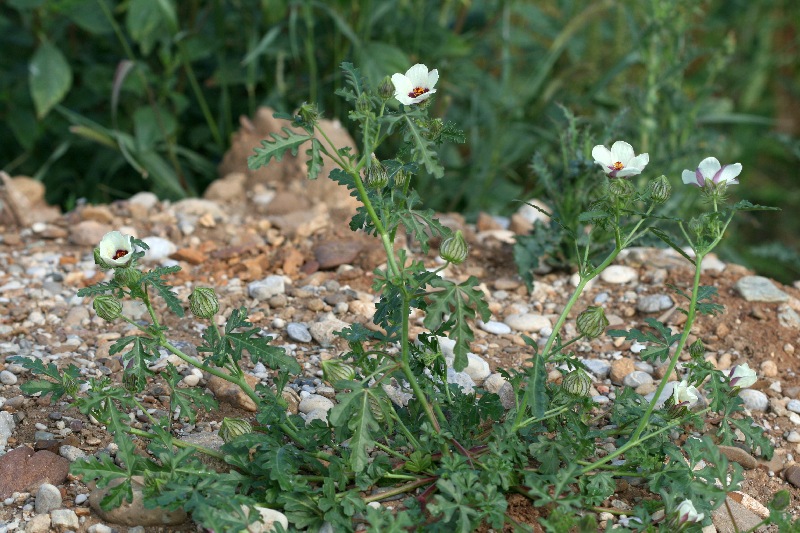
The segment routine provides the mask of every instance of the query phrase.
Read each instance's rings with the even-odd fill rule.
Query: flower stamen
[[[118,249],[114,254],[112,257],[115,261],[127,255],[128,251],[122,249]]]
[[[609,168],[613,170],[617,170],[618,171],[623,169],[624,168],[624,164],[622,162],[618,161],[612,164]]]
[[[412,91],[407,94],[411,98],[416,98],[423,94],[425,94],[429,92],[429,88],[419,87],[415,87]]]

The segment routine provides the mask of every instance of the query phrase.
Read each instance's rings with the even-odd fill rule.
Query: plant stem
[[[415,489],[436,481],[437,477],[428,477],[407,484],[384,491],[367,497],[363,499],[367,503],[378,501],[409,492]]]
[[[192,448],[211,457],[224,461],[224,454],[206,447],[196,444],[187,442],[176,438],[172,438],[171,441],[174,446],[181,448]],[[152,433],[134,428],[129,428],[125,430],[134,435],[150,439],[155,439],[159,437]]]
[[[441,431],[441,427],[437,418],[432,408],[420,386],[410,366],[409,357],[409,328],[410,298],[405,294],[403,298],[402,318],[403,316],[401,339],[401,368],[409,382],[416,398],[422,406],[428,419],[437,433]]]
[[[701,272],[701,265],[704,257],[703,253],[697,252],[695,259],[695,273],[693,283],[691,299],[683,332],[679,340],[664,376],[661,380],[647,409],[641,419],[637,427],[631,436],[631,441],[635,441],[639,437],[646,427],[649,421],[651,415],[668,381],[678,362],[681,353],[691,331],[692,326],[696,316],[697,298]]]

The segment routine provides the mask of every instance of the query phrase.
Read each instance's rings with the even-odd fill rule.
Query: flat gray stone
[[[294,322],[290,322],[287,326],[286,330],[289,337],[293,340],[299,342],[308,343],[312,341],[312,336],[308,328],[305,324]]]
[[[581,361],[586,367],[586,369],[599,379],[605,379],[609,376],[611,369],[611,363],[603,359],[581,359]]]
[[[45,514],[61,507],[62,503],[62,497],[58,488],[52,484],[44,483],[39,488],[36,494],[35,501],[35,512],[38,514]]]
[[[600,279],[606,283],[615,284],[622,284],[634,282],[638,280],[638,271],[631,267],[623,265],[611,265],[604,270],[600,275]]]
[[[767,410],[769,403],[768,398],[764,392],[752,389],[744,389],[739,392],[739,396],[742,398],[745,408],[751,411],[759,411],[763,412]]]
[[[491,321],[485,322],[479,321],[478,324],[481,329],[487,332],[497,335],[511,334],[511,327],[506,324],[502,322],[495,321]]]
[[[542,315],[527,313],[521,313],[519,314],[511,314],[504,319],[505,324],[515,331],[530,332],[538,332],[545,328],[551,328],[552,326],[550,319]]]
[[[261,280],[252,282],[248,284],[248,294],[250,297],[260,301],[285,293],[285,284],[283,276],[275,275],[271,275]]]
[[[786,403],[786,409],[795,413],[800,413],[800,400],[794,399],[793,399]]]
[[[655,295],[648,295],[639,298],[636,306],[638,311],[642,313],[654,313],[669,309],[673,306],[673,302],[669,295],[663,294],[659,294]]]
[[[778,307],[778,319],[781,326],[784,327],[794,329],[800,329],[800,315],[786,303]]]
[[[744,299],[748,301],[765,302],[785,302],[789,300],[789,295],[777,288],[772,281],[767,278],[760,276],[744,276],[735,283],[735,287]]]
[[[653,378],[648,373],[638,370],[631,373],[624,377],[623,382],[624,385],[629,387],[636,388],[640,386],[645,384],[649,384],[653,382]]]
[[[51,523],[51,528],[56,531],[60,532],[73,531],[77,531],[80,527],[80,523],[77,514],[73,511],[69,509],[58,509],[53,511],[50,513]]]

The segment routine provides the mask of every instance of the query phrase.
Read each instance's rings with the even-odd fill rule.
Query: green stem
[[[172,438],[171,441],[174,446],[181,448],[192,448],[211,457],[221,460],[225,460],[224,454],[206,447],[196,444],[187,442],[176,438]],[[131,434],[150,439],[154,439],[158,438],[158,435],[134,428],[127,428],[127,431]]]
[[[410,300],[408,296],[404,295],[403,299],[402,318],[403,316],[401,339],[401,368],[411,386],[416,398],[421,404],[428,419],[437,433],[441,432],[441,426],[432,408],[418,382],[410,366],[409,355],[409,326]]]
[[[540,422],[554,417],[560,415],[560,414],[569,410],[571,406],[563,406],[563,407],[550,411],[546,412],[544,416],[538,418],[534,417],[523,421],[514,426],[515,431],[523,428],[534,423]]]
[[[678,426],[680,422],[672,422],[658,430],[648,434],[646,436],[635,441],[632,439],[627,442],[615,451],[593,463],[589,464],[580,470],[579,474],[584,475],[607,463],[623,454],[633,447],[673,428]]]
[[[692,326],[696,316],[697,298],[701,272],[701,266],[704,255],[701,253],[697,253],[695,259],[696,263],[690,304],[684,329],[666,371],[657,388],[652,399],[649,404],[637,427],[631,436],[631,441],[636,441],[647,426],[651,415],[668,381],[678,362],[681,353],[691,331]]]
[[[177,39],[177,46],[182,65],[189,81],[211,134],[216,144],[221,148],[225,147],[225,143],[220,133],[201,88],[198,82],[191,63],[187,60],[187,56],[183,42]]]
[[[410,492],[418,488],[429,484],[436,481],[437,477],[428,477],[397,487],[370,496],[363,499],[367,503],[383,500],[391,497]]]

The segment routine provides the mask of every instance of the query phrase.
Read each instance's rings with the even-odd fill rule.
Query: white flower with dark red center
[[[687,380],[683,380],[674,386],[673,393],[673,401],[676,406],[690,408],[697,403],[699,396],[699,392],[696,387],[688,385]]]
[[[715,157],[708,157],[701,162],[695,171],[685,170],[682,173],[682,180],[684,184],[688,184],[704,188],[709,181],[715,185],[722,183],[729,185],[738,184],[737,176],[742,172],[742,165],[738,163],[723,166]]]
[[[623,141],[616,141],[612,146],[610,150],[602,145],[595,146],[592,151],[592,155],[596,163],[601,166],[606,174],[612,178],[624,178],[640,174],[649,162],[649,155],[646,153],[636,156],[631,145]]]
[[[429,98],[432,94],[436,92],[434,88],[439,78],[438,72],[436,69],[429,71],[425,64],[416,64],[408,70],[405,74],[395,73],[391,78],[395,91],[395,98],[401,103],[405,105],[410,105],[419,103]]]
[[[679,524],[683,524],[689,522],[700,522],[704,517],[704,513],[698,513],[695,508],[691,500],[685,500],[679,504],[677,508],[678,518]]]
[[[98,247],[100,259],[110,267],[122,267],[127,265],[130,261],[132,257],[133,247],[131,241],[132,237],[124,234],[118,231],[113,231],[104,235]]]
[[[729,374],[730,384],[732,387],[747,388],[754,384],[757,380],[757,376],[755,371],[749,368],[747,364],[737,365],[732,368]]]

